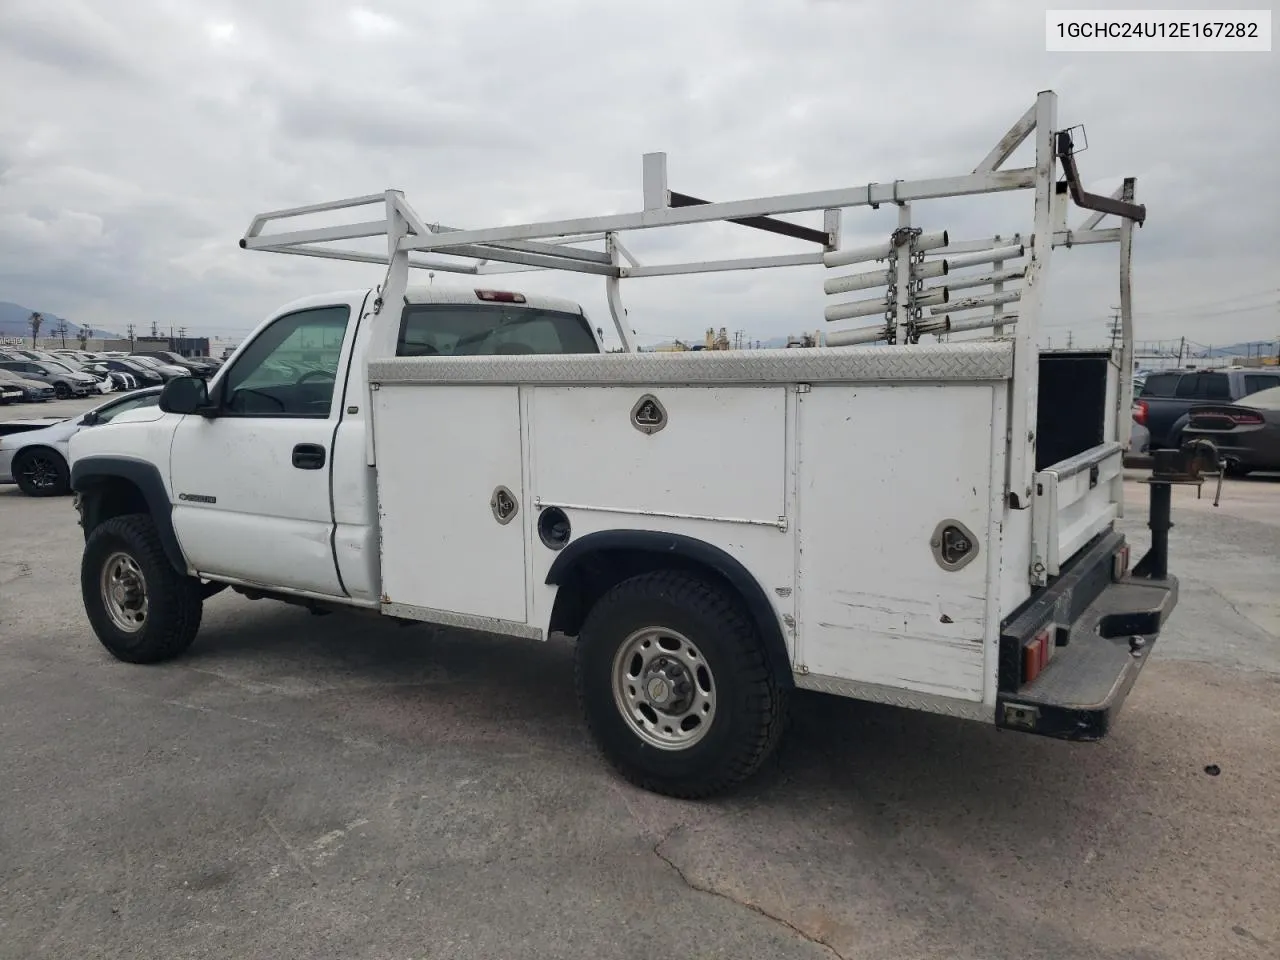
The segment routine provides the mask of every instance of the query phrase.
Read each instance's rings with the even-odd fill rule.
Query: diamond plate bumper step
[[[1162,625],[1178,601],[1178,582],[1173,576],[1160,580],[1129,578],[1107,585],[1072,623],[1066,645],[1059,644],[1054,655],[1035,680],[997,698],[997,726],[1068,740],[1098,740],[1106,735],[1150,653]]]

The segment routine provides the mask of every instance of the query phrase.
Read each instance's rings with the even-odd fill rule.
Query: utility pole
[[[1120,338],[1122,327],[1120,316],[1120,308],[1112,306],[1113,315],[1109,324],[1111,336],[1111,347],[1113,350],[1117,348]]]
[[[132,322],[127,325],[127,336],[130,342],[130,348],[131,352],[136,348],[135,333],[135,326]]]
[[[1069,350],[1073,348],[1073,331],[1069,330],[1067,336],[1067,349]]]
[[[157,323],[153,319],[151,326],[151,337],[157,339],[159,336]]]
[[[1184,335],[1180,340],[1179,350],[1178,348],[1177,366],[1181,368],[1186,343],[1186,339]]]

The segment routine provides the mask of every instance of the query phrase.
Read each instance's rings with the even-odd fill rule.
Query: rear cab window
[[[463,303],[430,302],[408,305],[404,308],[396,351],[398,357],[515,355],[522,354],[596,354],[600,351],[588,321],[582,314],[507,303]]]
[[[1176,387],[1175,396],[1179,398],[1202,400],[1232,400],[1229,381],[1227,375],[1223,373],[1204,372],[1184,375]]]
[[[1179,382],[1182,378],[1182,373],[1159,373],[1149,375],[1143,385],[1140,395],[1142,397],[1173,397]]]

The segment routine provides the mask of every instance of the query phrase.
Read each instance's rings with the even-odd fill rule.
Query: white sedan
[[[37,497],[66,495],[70,493],[70,473],[67,462],[69,439],[80,430],[109,422],[121,413],[157,404],[161,388],[151,388],[116,397],[80,415],[64,419],[43,419],[0,421],[0,483],[15,483],[24,494]]]

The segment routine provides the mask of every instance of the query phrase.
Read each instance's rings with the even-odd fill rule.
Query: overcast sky
[[[0,297],[96,327],[170,326],[234,337],[295,296],[380,282],[380,268],[240,251],[237,241],[256,212],[400,187],[423,218],[465,228],[640,209],[642,153],[667,151],[671,189],[719,200],[967,173],[1045,87],[1060,94],[1059,126],[1085,124],[1089,149],[1078,159],[1089,188],[1105,193],[1131,174],[1150,215],[1135,244],[1137,336],[1223,343],[1280,336],[1280,127],[1278,54],[1046,54],[1043,7],[1024,2],[804,2],[800,0],[697,0],[615,3],[568,0],[369,0],[364,6],[335,0],[5,0],[0,5]],[[646,339],[699,336],[711,324],[762,338],[824,327],[821,266],[694,278],[638,279],[622,284],[634,325]],[[1115,245],[1055,251],[1045,332],[1055,341],[1100,342],[1117,295]],[[632,249],[658,259],[723,257],[739,252],[804,252],[805,244],[729,225],[630,235]],[[974,202],[917,205],[917,223],[964,238],[1031,230],[1030,192]],[[577,298],[607,327],[602,280],[558,274],[521,274],[502,283]],[[879,240],[896,223],[893,210],[845,212],[846,243]],[[468,282],[437,273],[435,283]]]

